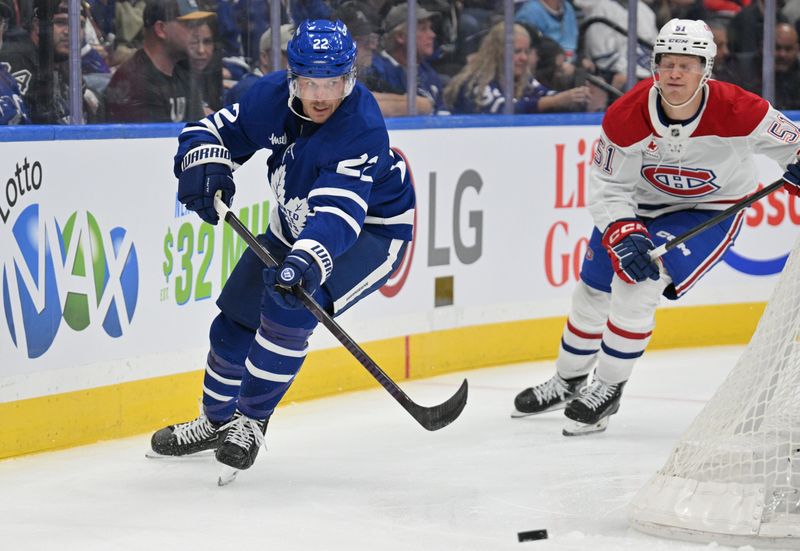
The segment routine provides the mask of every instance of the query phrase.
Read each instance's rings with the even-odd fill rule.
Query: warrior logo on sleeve
[[[675,197],[686,198],[695,198],[704,196],[712,193],[719,189],[719,185],[715,184],[716,175],[711,170],[699,168],[691,168],[663,165],[643,165],[641,172],[644,179],[659,191]]]

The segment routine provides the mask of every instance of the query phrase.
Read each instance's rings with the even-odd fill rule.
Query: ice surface
[[[605,433],[573,438],[561,436],[562,412],[521,419],[509,418],[515,393],[552,375],[552,362],[530,363],[464,372],[401,384],[413,400],[425,405],[439,403],[454,393],[463,377],[470,379],[470,396],[464,414],[449,427],[433,433],[424,430],[381,388],[281,407],[270,422],[267,434],[268,452],[262,451],[255,465],[227,487],[217,487],[218,467],[211,456],[180,461],[144,458],[150,435],[13,459],[0,462],[0,549],[15,550],[248,550],[517,551],[582,551],[731,549],[722,546],[676,542],[643,535],[628,526],[626,509],[632,496],[665,461],[679,437],[736,362],[742,347],[718,347],[647,353],[637,365],[623,397],[622,406]],[[517,532],[547,528],[550,539],[518,543]]]

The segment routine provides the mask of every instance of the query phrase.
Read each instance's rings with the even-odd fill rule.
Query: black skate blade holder
[[[290,290],[304,305],[381,385],[421,426],[430,431],[438,430],[452,423],[462,412],[466,404],[468,393],[468,383],[465,378],[456,393],[447,400],[439,405],[427,407],[417,404],[402,390],[310,295],[298,285]],[[214,207],[220,217],[239,235],[267,267],[279,267],[277,261],[221,199],[221,192],[217,192],[214,199]]]

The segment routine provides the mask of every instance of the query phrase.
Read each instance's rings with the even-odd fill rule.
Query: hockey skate
[[[232,421],[221,427],[224,431],[224,437],[222,442],[216,450],[216,460],[223,465],[218,480],[218,486],[227,485],[235,479],[238,471],[247,469],[252,466],[257,456],[260,447],[265,444],[264,436],[269,418],[262,421],[250,418],[237,411]]]
[[[595,379],[581,394],[566,407],[565,414],[569,420],[561,432],[565,436],[576,436],[605,431],[608,425],[609,417],[618,412],[622,391],[627,381],[613,384],[606,383],[599,379]]]
[[[220,432],[222,425],[211,422],[204,413],[201,406],[200,416],[193,420],[163,428],[154,433],[151,439],[151,450],[144,455],[151,458],[178,457],[204,455],[203,452],[216,449],[221,441]]]
[[[525,389],[516,396],[514,404],[515,408],[511,415],[513,419],[565,408],[568,402],[573,399],[580,390],[586,383],[588,375],[568,379],[564,379],[556,373],[551,379],[534,387]]]

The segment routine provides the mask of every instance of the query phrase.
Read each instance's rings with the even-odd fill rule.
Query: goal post
[[[716,541],[721,544],[800,549],[800,237],[796,242],[754,334],[734,368],[681,438],[663,468],[656,473],[632,500],[629,515],[630,524],[643,532],[685,540]]]

